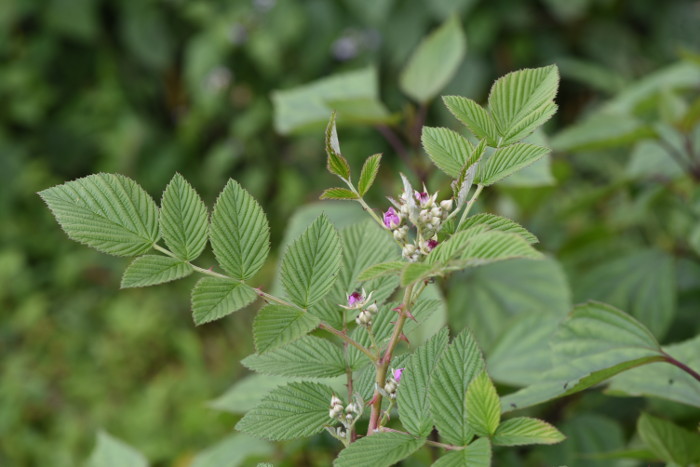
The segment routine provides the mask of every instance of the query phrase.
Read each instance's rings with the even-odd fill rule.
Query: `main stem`
[[[379,427],[382,401],[383,397],[379,390],[385,385],[387,372],[394,351],[402,334],[404,325],[412,304],[413,285],[409,285],[405,290],[401,306],[400,305],[399,316],[395,324],[392,336],[385,352],[375,364],[376,371],[375,386],[367,435],[372,435]]]

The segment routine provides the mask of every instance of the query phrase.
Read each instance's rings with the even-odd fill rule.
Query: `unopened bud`
[[[378,312],[378,308],[375,302],[374,304],[369,305],[366,310],[368,312],[371,314],[375,314]]]
[[[431,215],[434,217],[441,217],[442,215],[442,210],[440,207],[436,206],[431,209]]]
[[[440,202],[440,207],[441,207],[443,211],[451,211],[453,202],[451,199],[447,199],[449,200],[444,200]]]

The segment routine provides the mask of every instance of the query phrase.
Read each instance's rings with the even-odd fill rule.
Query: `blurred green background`
[[[339,119],[342,149],[356,170],[368,154],[384,152],[380,182],[370,195],[378,208],[386,208],[382,197],[398,192],[398,171],[421,175],[435,189],[447,187],[440,175],[429,172],[414,126],[421,122],[458,128],[438,98],[422,109],[400,91],[399,75],[422,38],[453,14],[459,19],[467,38],[467,55],[442,94],[459,94],[484,103],[493,79],[515,69],[556,63],[562,74],[557,115],[544,129],[555,152],[551,159],[487,193],[483,208],[516,218],[540,237],[542,249],[554,258],[538,267],[528,263],[482,269],[452,279],[447,319],[454,330],[469,325],[481,331],[481,343],[494,357],[495,378],[511,388],[528,382],[513,374],[499,339],[518,314],[539,324],[539,316],[560,317],[575,302],[589,298],[604,299],[636,315],[652,328],[663,343],[681,342],[698,334],[700,299],[700,101],[700,3],[680,0],[481,0],[227,0],[6,0],[0,1],[0,323],[0,466],[73,466],[86,459],[101,428],[136,447],[156,465],[186,466],[201,451],[231,435],[237,415],[214,410],[209,404],[245,373],[238,360],[253,351],[249,327],[255,310],[245,310],[218,322],[195,328],[189,313],[189,287],[194,279],[143,290],[118,290],[125,260],[96,253],[66,239],[35,192],[95,172],[118,172],[138,180],[156,199],[176,170],[185,175],[210,205],[229,177],[237,178],[263,205],[271,221],[273,245],[278,246],[297,207],[312,202],[334,181],[326,172],[321,130],[328,114],[300,126],[295,121],[318,90],[310,89],[298,100],[283,91],[339,73],[363,70],[361,92],[382,98],[383,112]],[[582,437],[563,448],[535,451],[519,458],[504,454],[503,465],[582,465],[578,454],[621,447],[629,438],[640,405],[672,415],[682,424],[697,416],[697,410],[651,398],[611,399],[595,393],[546,413]],[[303,443],[288,443],[275,454],[290,464],[327,463],[337,446],[319,436],[302,452]],[[265,288],[273,282],[274,254],[258,280]],[[401,142],[403,158],[383,135],[388,127]],[[466,315],[458,307],[467,301],[484,312]],[[613,434],[603,440],[585,438],[600,429]]]

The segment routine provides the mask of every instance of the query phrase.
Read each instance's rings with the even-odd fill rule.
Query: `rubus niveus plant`
[[[334,464],[341,466],[378,466],[394,464],[426,445],[446,451],[434,466],[490,465],[492,447],[558,443],[565,438],[555,427],[541,420],[527,417],[502,418],[502,414],[586,388],[628,368],[659,360],[683,365],[664,352],[641,324],[613,307],[592,303],[578,307],[561,325],[551,344],[561,358],[538,384],[500,399],[472,333],[465,329],[450,340],[447,329],[440,330],[415,349],[407,337],[429,319],[437,304],[424,294],[431,283],[459,270],[514,258],[540,258],[534,235],[512,220],[489,213],[471,214],[481,191],[549,153],[549,149],[522,141],[554,114],[559,72],[551,66],[510,73],[495,82],[486,109],[466,97],[445,96],[446,107],[472,132],[472,139],[445,128],[422,128],[422,145],[434,164],[452,179],[452,195],[443,199],[424,185],[418,189],[402,174],[402,191],[377,210],[362,198],[372,186],[380,166],[381,155],[369,156],[355,180],[340,149],[333,115],[325,133],[328,169],[346,185],[326,190],[320,198],[359,201],[371,219],[338,231],[325,215],[320,216],[284,251],[278,272],[284,293],[274,294],[252,286],[251,281],[265,263],[270,249],[268,221],[260,205],[235,180],[229,180],[210,213],[193,188],[177,173],[164,191],[160,208],[137,183],[121,175],[97,174],[48,189],[39,193],[70,238],[112,255],[136,257],[123,275],[122,287],[143,287],[175,280],[196,273],[203,275],[192,290],[192,310],[196,325],[219,319],[260,299],[264,302],[252,326],[257,353],[242,361],[251,371],[297,379],[275,389],[241,419],[236,429],[268,440],[285,440],[306,437],[325,431],[343,447]],[[221,272],[194,264],[209,242]],[[323,384],[318,378],[342,378],[342,384]]]

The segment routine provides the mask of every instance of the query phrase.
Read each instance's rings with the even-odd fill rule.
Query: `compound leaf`
[[[431,467],[490,467],[492,454],[490,440],[486,438],[479,438],[467,446],[462,450],[449,452],[438,459]]]
[[[207,208],[195,190],[178,172],[166,187],[161,202],[160,226],[163,238],[169,249],[179,258],[186,261],[191,261],[199,257],[206,245],[208,230],[208,217]]]
[[[363,165],[358,182],[358,191],[361,196],[367,193],[367,192],[374,182],[375,179],[378,172],[381,160],[382,154],[375,154],[367,159]]]
[[[330,290],[337,277],[340,266],[341,254],[340,242],[337,232],[325,215],[320,215],[302,235],[289,246],[284,255],[281,267],[281,279],[291,301],[303,308],[307,308],[324,297]]]
[[[260,438],[271,440],[286,440],[306,437],[322,431],[324,426],[331,421],[328,409],[334,390],[326,385],[310,382],[297,382],[275,389],[264,398],[259,405],[245,415],[236,425],[236,429]]]
[[[246,280],[252,277],[262,266],[269,252],[269,227],[267,219],[261,207],[253,197],[237,182],[230,179],[218,198],[214,207],[211,221],[210,238],[213,251],[220,265],[235,279]]]
[[[482,107],[474,101],[470,99],[458,96],[444,96],[443,100],[450,112],[466,126],[478,139],[485,139],[488,145],[494,147],[498,144],[498,132],[494,121],[490,114]]]
[[[182,278],[191,274],[193,270],[191,266],[183,260],[166,256],[154,255],[145,255],[136,258],[127,268],[122,278],[121,284],[121,288],[144,287],[168,282]]]
[[[334,467],[352,467],[361,466],[388,467],[409,456],[423,445],[426,439],[422,438],[417,438],[402,433],[386,432],[381,432],[360,439],[352,444],[341,452],[338,458],[334,462]]]
[[[298,339],[317,327],[320,321],[317,317],[304,311],[289,306],[277,304],[269,304],[261,309],[258,313],[253,324],[253,330],[256,349],[258,353],[263,353],[280,346]]]
[[[321,378],[338,376],[345,374],[346,368],[345,360],[341,348],[322,338],[311,336],[305,336],[289,344],[274,349],[262,354],[255,354],[247,357],[241,362],[247,367],[257,372],[269,375],[280,376]]]
[[[492,436],[496,431],[500,422],[500,400],[493,384],[485,370],[472,380],[468,387],[466,395],[467,421],[476,434],[480,436]]]
[[[455,178],[459,177],[463,168],[473,152],[474,148],[468,140],[458,133],[452,130],[445,128],[436,128],[424,126],[421,135],[421,140],[423,147],[430,158],[438,168],[448,175]]]
[[[134,181],[121,175],[100,173],[92,175],[44,190],[39,193],[69,238],[103,252],[117,256],[136,256],[147,252],[158,240],[160,236],[158,224],[158,209],[152,198]]]
[[[476,178],[476,182],[485,186],[491,185],[540,159],[550,152],[548,148],[525,143],[517,143],[496,150],[486,161],[481,163],[477,172]]]
[[[517,417],[505,421],[499,425],[493,437],[493,442],[495,445],[508,446],[516,446],[534,444],[555,444],[563,441],[566,437],[555,427],[539,419],[526,417]]]
[[[206,277],[201,279],[195,285],[192,292],[192,300],[193,316],[195,324],[199,325],[208,322],[219,319],[250,304],[258,296],[254,289],[237,281],[228,279],[211,277]]]

